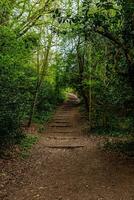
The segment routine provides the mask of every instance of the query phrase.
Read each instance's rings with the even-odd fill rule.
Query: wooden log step
[[[62,124],[61,125],[55,124],[50,125],[49,127],[62,128],[69,128],[73,126],[69,125],[64,124],[66,125]]]
[[[81,138],[77,137],[67,136],[68,137],[58,136],[51,136],[44,138],[47,140],[55,139],[53,140],[79,140]]]
[[[83,145],[46,145],[45,147],[49,148],[62,149],[69,149],[82,148],[85,146]]]
[[[71,133],[72,135],[73,131],[63,130],[55,130],[57,129],[54,130],[50,132],[50,130],[48,131],[48,135],[49,133],[52,134],[52,133],[55,134],[56,133],[57,134],[59,133],[64,134],[70,134]]]
[[[57,120],[54,120],[53,124],[54,123],[61,124],[61,123],[65,124],[69,124],[71,122],[67,121],[65,121],[59,120],[61,121]]]

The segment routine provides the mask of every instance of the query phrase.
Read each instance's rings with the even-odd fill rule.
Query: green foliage
[[[29,134],[29,135],[26,136],[21,140],[20,145],[21,153],[20,151],[20,156],[23,158],[28,158],[30,154],[30,150],[33,146],[33,145],[37,143],[39,139],[37,136],[34,136]]]
[[[14,144],[20,140],[23,134],[22,127],[28,122],[29,126],[33,119],[37,121],[47,121],[49,117],[57,105],[64,100],[66,90],[70,88],[77,92],[82,99],[88,112],[91,128],[112,132],[126,132],[133,133],[134,85],[134,50],[133,45],[134,41],[133,32],[133,26],[134,22],[133,13],[133,0],[126,1],[111,1],[101,0],[97,1],[89,0],[77,1],[73,3],[64,1],[49,1],[45,4],[41,0],[38,4],[33,1],[9,1],[2,0],[0,3],[0,72],[1,76],[0,83],[0,91],[1,95],[0,104],[0,143],[2,148]]]
[[[0,140],[1,148],[5,148],[8,146],[18,143],[23,137],[23,126],[26,126],[27,121],[30,117],[31,107],[33,106],[33,102],[35,101],[34,105],[35,107],[32,113],[36,118],[40,118],[46,120],[54,108],[57,103],[61,100],[60,93],[59,91],[58,95],[55,91],[55,73],[53,78],[54,82],[52,84],[48,79],[46,82],[46,73],[49,77],[48,66],[49,52],[51,49],[51,40],[52,36],[48,30],[52,20],[48,16],[46,21],[41,22],[40,18],[49,7],[50,5],[50,12],[52,3],[48,3],[45,8],[44,3],[34,4],[34,2],[20,1],[17,2],[8,0],[9,1],[2,0],[0,3],[0,72],[1,76],[0,83],[0,91],[1,95],[0,104]],[[44,34],[40,33],[41,29],[41,26],[36,24],[37,21],[42,23],[42,28],[45,23]],[[39,64],[36,58],[37,51],[39,55]],[[37,91],[37,99],[34,98]],[[46,43],[43,46],[42,42]],[[31,119],[32,121],[33,115]]]
[[[63,39],[63,47],[68,46],[68,55],[64,54],[63,59],[66,60],[65,73],[64,77],[68,84],[77,90],[82,97],[86,108],[89,113],[89,118],[92,129],[97,129],[108,134],[118,135],[133,132],[133,116],[134,100],[133,96],[134,92],[134,70],[133,50],[132,25],[134,21],[132,13],[134,9],[132,1],[127,2],[121,1],[109,1],[101,0],[96,2],[91,0],[85,0],[78,3],[78,10],[75,12],[73,7],[69,8],[72,12],[70,16],[64,15],[60,9],[61,15],[60,26],[66,33],[66,35],[67,41]],[[71,25],[67,27],[67,23]],[[69,33],[69,28],[71,33]]]
[[[16,35],[10,28],[6,27],[0,27],[0,36],[1,40],[0,45],[0,71],[1,75],[0,84],[0,94],[1,92],[0,107],[1,112],[0,119],[0,142],[3,146],[12,144],[18,140],[19,136],[21,136],[20,124],[23,116],[26,111],[27,108],[26,103],[28,100],[28,95],[29,93],[24,85],[25,85],[29,86],[28,79],[29,69],[27,68],[23,68],[26,62],[28,62],[27,54],[29,50],[24,46],[22,40],[17,40]]]
[[[114,142],[107,142],[104,147],[106,149],[110,151],[112,150],[113,151],[120,153],[122,153],[128,156],[133,157],[134,155],[134,142],[132,138],[130,141]]]
[[[36,110],[34,118],[35,123],[36,122],[43,123],[43,124],[48,121],[51,117],[56,107],[59,103],[63,102],[63,97],[61,93],[59,95],[55,89],[54,85],[47,81],[45,81],[42,85],[42,86],[38,95],[38,98],[36,106]]]

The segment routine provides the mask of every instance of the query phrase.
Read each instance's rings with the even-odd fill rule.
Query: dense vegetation
[[[134,133],[134,119],[133,115],[134,103],[134,7],[133,0],[37,0],[1,0],[0,5],[0,70],[1,74],[0,85],[0,91],[1,95],[0,102],[0,143],[2,147],[13,144],[19,141],[23,135],[23,126],[30,126],[33,120],[37,119],[42,120],[54,109],[57,104],[63,100],[63,91],[67,88],[71,88],[78,93],[89,115],[90,128],[100,130],[107,133]]]

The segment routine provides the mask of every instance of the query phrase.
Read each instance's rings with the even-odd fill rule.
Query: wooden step
[[[61,124],[61,123],[65,124],[69,124],[70,122],[69,121],[57,120],[54,119],[53,121],[55,121],[53,123]]]
[[[50,130],[46,132],[49,134],[49,133],[52,134],[56,134],[54,133],[59,134],[57,133],[61,134],[59,133],[66,134],[70,134],[71,132],[71,134],[75,131],[62,130],[55,130],[57,129],[53,130],[54,131]],[[51,131],[51,132],[50,133],[50,131]]]
[[[45,145],[45,147],[50,148],[63,149],[69,149],[82,148],[85,146],[83,145]]]
[[[61,125],[57,124],[53,124],[48,126],[50,127],[63,128],[69,128],[73,126],[66,124],[59,124]]]
[[[46,139],[44,140],[52,140],[50,139],[55,140],[79,140],[80,138],[80,137],[66,136],[67,137],[63,136],[65,137],[61,136],[49,136],[44,138]]]

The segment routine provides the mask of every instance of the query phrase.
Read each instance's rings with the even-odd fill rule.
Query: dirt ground
[[[41,135],[40,140],[33,148],[29,159],[19,160],[14,159],[10,160],[0,160],[0,199],[3,200],[134,200],[134,160],[120,155],[116,153],[105,152],[101,147],[104,142],[104,138],[91,135],[87,136],[83,129],[84,123],[79,113],[79,108],[69,103],[64,103],[57,111],[54,116],[54,117],[48,125],[46,131]]]

